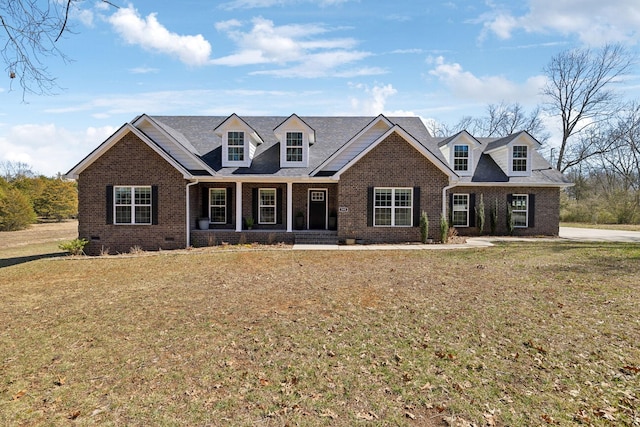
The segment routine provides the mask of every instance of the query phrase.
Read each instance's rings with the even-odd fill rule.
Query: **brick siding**
[[[413,208],[427,212],[429,220],[429,236],[435,238],[439,235],[439,220],[442,207],[442,190],[448,183],[448,176],[439,169],[399,135],[393,133],[342,174],[338,186],[340,207],[348,209],[338,213],[338,235],[340,239],[355,237],[369,243],[383,242],[390,243],[420,241],[420,233],[418,223],[411,227],[373,227],[367,225],[368,201],[368,187],[420,187],[420,205]]]
[[[490,209],[497,203],[498,209],[496,235],[508,235],[507,220],[507,197],[511,194],[535,194],[534,219],[534,226],[526,228],[514,228],[514,236],[557,236],[559,232],[560,188],[532,187],[456,187],[450,190],[449,193],[475,194],[475,202],[477,207],[482,193],[485,206],[485,219],[484,234],[490,234]],[[459,235],[476,235],[480,232],[477,227],[455,227]],[[469,215],[475,215],[474,208],[470,207]]]
[[[102,251],[110,253],[128,253],[132,247],[137,246],[144,250],[173,249],[186,247],[185,202],[185,181],[181,174],[159,155],[132,133],[128,133],[106,152],[80,173],[78,181],[79,201],[79,237],[90,240],[84,251],[90,255],[99,255]],[[114,225],[106,224],[106,189],[108,185],[125,185],[158,186],[158,225]]]

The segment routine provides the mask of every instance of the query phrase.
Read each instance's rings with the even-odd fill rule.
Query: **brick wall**
[[[420,241],[420,234],[418,223],[413,227],[372,227],[367,225],[368,187],[420,187],[420,207],[413,207],[427,212],[429,219],[429,236],[435,238],[439,236],[439,220],[442,207],[442,190],[448,183],[448,178],[445,174],[395,132],[375,147],[354,165],[342,174],[338,185],[339,201],[340,207],[347,208],[347,212],[338,212],[338,235],[340,239],[352,236],[361,239],[365,239],[365,243],[384,242],[390,243],[399,242]]]
[[[134,245],[146,250],[185,248],[186,244],[185,203],[185,188],[186,182],[180,173],[132,133],[128,133],[110,149],[96,160],[81,173],[78,180],[79,202],[79,237],[88,239],[89,243],[85,248],[85,252],[90,255],[97,255],[103,251],[111,253],[127,253]],[[106,223],[106,185],[145,185],[158,186],[158,225],[112,225]]]
[[[485,221],[484,234],[490,234],[490,208],[497,204],[498,210],[496,235],[508,235],[507,220],[507,196],[511,194],[534,194],[534,226],[526,228],[516,228],[513,234],[517,236],[534,236],[538,235],[557,236],[559,231],[560,188],[520,187],[455,187],[448,192],[455,193],[475,194],[476,207],[480,200],[480,194],[483,195],[485,207]],[[459,235],[477,235],[480,231],[475,227],[456,227]],[[474,215],[474,211],[471,206],[469,215]]]

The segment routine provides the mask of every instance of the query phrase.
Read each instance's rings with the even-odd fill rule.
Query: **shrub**
[[[14,231],[24,229],[36,221],[36,216],[30,202],[26,196],[18,190],[14,188],[7,188],[0,196],[0,231]]]
[[[441,214],[440,219],[440,232],[441,242],[443,243],[447,243],[448,237],[449,227],[448,222],[446,216]]]
[[[495,235],[497,230],[498,210],[498,205],[497,198],[494,202],[494,203],[490,209],[490,234]]]
[[[80,255],[84,254],[84,248],[89,241],[86,239],[81,239],[77,238],[68,242],[60,243],[58,246],[60,249],[68,252],[72,255]]]
[[[423,210],[420,217],[420,226],[421,242],[423,243],[427,243],[428,235],[429,224],[428,217],[427,213]]]
[[[515,227],[514,228],[513,212],[513,208],[510,202],[507,205],[506,219],[507,227],[509,235],[513,235]]]
[[[476,210],[477,224],[478,229],[480,234],[484,234],[485,218],[485,206],[483,198],[483,194],[480,194],[480,199],[478,204],[475,209]]]

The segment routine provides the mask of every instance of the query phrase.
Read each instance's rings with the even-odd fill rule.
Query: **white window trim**
[[[228,207],[227,192],[227,188],[214,188],[209,188],[209,220],[211,224],[227,224]],[[211,207],[223,207],[225,212],[224,217],[224,221],[220,222],[213,222],[211,215]],[[224,205],[212,205],[212,191],[219,191],[223,191],[224,195]]]
[[[277,199],[277,193],[278,193],[276,188],[258,188],[258,224],[267,224],[272,225],[277,223],[277,215],[278,217],[277,208],[278,204]],[[273,221],[271,222],[262,221],[261,214],[261,207],[273,207],[274,212]],[[261,200],[262,202],[261,193],[264,191],[273,191],[274,195],[274,205],[262,205]]]
[[[245,130],[241,129],[226,129],[222,137],[223,141],[222,166],[225,167],[246,167],[250,166],[249,148],[250,142],[249,134]],[[236,132],[243,133],[244,137],[243,138],[244,142],[243,147],[243,156],[244,160],[240,161],[235,161],[229,160],[229,148],[228,137],[230,132]]]
[[[472,174],[473,158],[473,147],[469,144],[463,143],[458,144],[453,144],[451,148],[451,167],[454,171],[456,173],[461,176],[467,176]],[[467,170],[455,170],[455,162],[456,158],[455,153],[455,146],[466,146],[468,149],[467,166]]]
[[[514,228],[528,228],[529,226],[528,222],[529,218],[529,195],[527,194],[513,194],[511,195],[512,199],[511,206],[512,210],[512,214],[516,212],[524,212],[525,216],[525,225],[515,225],[514,223]],[[516,197],[525,197],[526,203],[526,209],[522,210],[523,209],[514,209],[513,202],[513,198],[515,198]]]
[[[308,134],[301,130],[294,129],[290,129],[282,133],[280,144],[281,146],[280,159],[281,167],[308,167],[309,149],[309,143]],[[302,133],[302,161],[287,161],[287,133]]]
[[[529,176],[531,173],[531,153],[532,149],[530,145],[524,144],[514,144],[509,147],[509,152],[508,167],[510,172],[510,176]],[[514,157],[513,155],[515,147],[526,147],[527,151],[527,155],[525,159],[526,161],[526,171],[514,171],[513,166]]]
[[[113,225],[140,225],[145,226],[153,224],[153,195],[152,186],[142,186],[138,185],[134,186],[128,185],[114,185],[113,190]],[[142,188],[149,189],[151,196],[151,204],[135,204],[135,188]],[[131,206],[131,221],[125,223],[121,222],[117,222],[117,216],[116,211],[118,206]],[[116,204],[116,191],[121,188],[129,188],[131,193],[131,204]],[[136,206],[146,207],[148,206],[150,210],[149,222],[139,223],[135,221]]]
[[[408,228],[413,227],[414,209],[414,189],[411,187],[374,187],[373,192],[373,199],[371,202],[373,205],[373,227],[379,227]],[[386,206],[376,207],[376,202],[375,198],[376,190],[391,190],[391,206]],[[395,194],[396,190],[410,190],[410,196],[411,206],[395,206]],[[397,208],[401,208],[405,209],[408,208],[411,210],[410,217],[410,224],[406,225],[396,225],[396,221],[395,217]],[[376,208],[381,209],[391,209],[391,224],[376,225]]]
[[[452,196],[452,207],[451,205],[452,212],[451,219],[453,224],[454,212],[459,211],[466,211],[466,222],[463,226],[462,224],[458,225],[452,225],[453,227],[460,228],[465,227],[469,227],[470,211],[469,213],[470,195],[467,193],[454,193]],[[456,206],[454,202],[456,196],[466,196],[466,202],[465,209],[460,209],[456,210],[455,208]]]

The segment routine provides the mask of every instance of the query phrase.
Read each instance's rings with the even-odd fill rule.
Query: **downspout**
[[[186,248],[189,248],[191,246],[190,233],[190,204],[189,189],[190,187],[199,183],[199,180],[196,179],[195,181],[187,184],[186,187]]]

